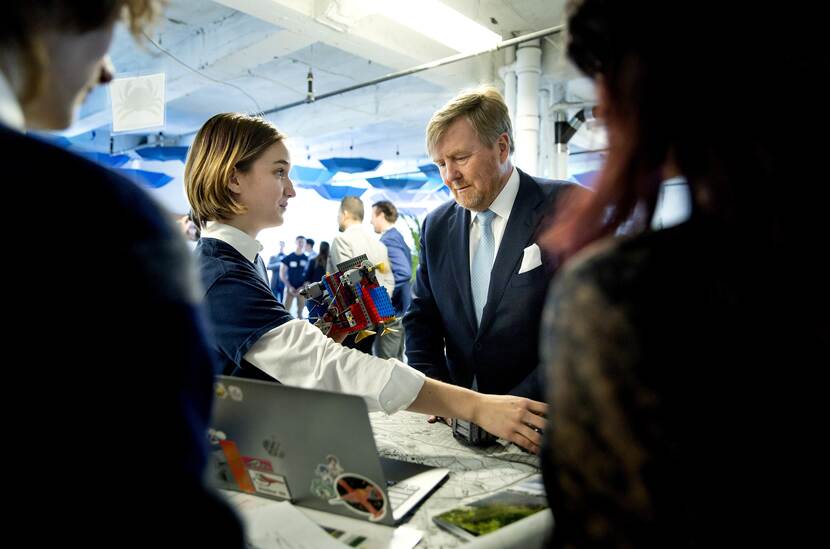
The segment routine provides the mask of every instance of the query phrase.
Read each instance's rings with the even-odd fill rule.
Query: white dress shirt
[[[382,411],[389,414],[408,408],[418,395],[425,380],[424,374],[395,359],[380,359],[343,346],[333,341],[306,320],[295,319],[287,322],[267,332],[244,354],[244,359],[264,372],[286,385],[359,395],[364,398],[370,411]],[[239,229],[219,223],[209,223],[201,237],[218,239],[232,246],[249,261],[254,262],[256,256],[262,249],[261,244]]]
[[[206,238],[213,238],[224,242],[230,245],[249,261],[254,265],[256,255],[264,249],[261,243],[257,240],[252,238],[245,232],[233,226],[213,221],[209,221],[204,229],[201,233],[201,237]]]
[[[330,253],[326,269],[330,273],[336,272],[336,265],[362,254],[366,254],[369,260],[376,265],[383,263],[385,267],[384,272],[376,271],[378,282],[384,287],[391,298],[393,294],[395,285],[394,277],[386,246],[375,237],[370,235],[366,229],[360,224],[352,224],[334,238],[330,246]]]
[[[493,260],[497,257],[501,241],[504,234],[507,223],[519,189],[520,178],[518,172],[514,166],[510,176],[504,187],[488,209],[496,214],[491,222],[493,233],[495,246]],[[478,246],[480,238],[480,226],[478,222],[478,212],[471,212],[471,221],[469,246],[470,254],[470,272],[472,272],[472,265],[474,254]]]

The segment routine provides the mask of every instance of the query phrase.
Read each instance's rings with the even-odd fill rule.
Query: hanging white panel
[[[110,85],[110,93],[112,109],[113,132],[122,132],[161,127],[165,124],[165,73],[144,76],[121,78],[113,80]]]

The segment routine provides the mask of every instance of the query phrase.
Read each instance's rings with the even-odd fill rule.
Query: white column
[[[524,171],[535,176],[538,172],[539,122],[539,109],[538,96],[541,71],[541,49],[539,39],[519,44],[517,52],[516,72],[517,76],[517,97],[515,133],[516,137],[516,153],[514,157],[515,164]]]
[[[537,175],[547,178],[551,178],[553,173],[549,170],[550,160],[553,153],[553,129],[549,113],[551,93],[549,89],[542,88],[539,92],[540,133],[540,140]]]
[[[517,82],[515,68],[515,46],[509,46],[504,51],[504,60],[505,64],[501,71],[505,86],[504,97],[510,116],[512,125],[514,129],[514,140],[515,138],[516,110],[516,104]]]

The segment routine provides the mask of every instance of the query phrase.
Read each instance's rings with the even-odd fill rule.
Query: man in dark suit
[[[535,241],[542,218],[552,211],[554,201],[567,184],[535,179],[513,167],[510,156],[514,149],[511,125],[506,105],[496,89],[486,88],[461,93],[433,116],[427,128],[427,147],[454,199],[427,215],[421,232],[421,258],[416,277],[413,300],[404,320],[408,363],[432,377],[489,393],[508,393],[535,399],[543,396],[536,374],[540,317],[553,264],[541,254]]]

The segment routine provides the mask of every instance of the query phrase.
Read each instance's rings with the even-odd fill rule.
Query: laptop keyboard
[[[420,489],[417,486],[403,482],[399,482],[388,486],[387,491],[389,496],[392,509],[395,509],[405,502],[410,497]]]

